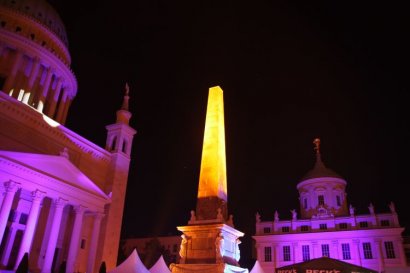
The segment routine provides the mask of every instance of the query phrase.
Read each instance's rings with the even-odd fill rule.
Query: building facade
[[[324,165],[321,159],[319,139],[315,139],[316,161],[314,168],[306,174],[297,185],[300,203],[300,218],[295,210],[291,210],[291,219],[280,219],[277,211],[274,212],[274,221],[261,221],[260,215],[256,214],[256,233],[253,237],[256,244],[257,259],[265,272],[274,272],[277,268],[325,256],[381,272],[410,272],[407,264],[402,235],[404,228],[400,226],[394,203],[389,204],[389,213],[376,213],[373,205],[369,204],[369,212],[365,214],[356,214],[354,207],[347,202],[345,190],[347,183],[342,177]]]
[[[166,256],[162,253],[155,253],[158,254],[163,254],[166,264],[174,263],[178,263],[180,258],[179,254],[181,241],[182,240],[181,236],[160,236],[156,237],[134,238],[126,239],[121,242],[121,246],[124,257],[129,257],[135,249],[140,256],[142,261],[145,262],[145,266],[149,267],[151,265],[147,265],[145,261],[150,258],[148,257],[150,249],[149,245],[152,244],[158,243],[160,248],[158,250],[166,252]],[[150,259],[151,262],[152,263],[157,261],[154,259]]]
[[[123,104],[116,114],[116,121],[107,127],[106,147],[102,148],[64,126],[71,103],[77,93],[77,81],[70,67],[71,60],[64,25],[55,10],[44,0],[0,0],[0,224],[0,263],[3,268],[16,268],[24,253],[28,252],[30,272],[55,272],[63,262],[67,262],[67,272],[96,272],[101,262],[105,260],[108,270],[116,266],[133,137],[136,131],[128,125],[132,114],[128,110],[128,85],[125,94]]]

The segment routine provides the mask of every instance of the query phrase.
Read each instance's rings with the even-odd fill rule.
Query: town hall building
[[[256,214],[256,233],[253,237],[256,245],[257,260],[265,272],[274,272],[278,268],[323,257],[328,257],[383,273],[390,273],[395,272],[399,273],[410,272],[404,250],[402,233],[405,229],[400,226],[398,216],[393,202],[388,204],[389,212],[385,213],[376,213],[373,203],[368,205],[368,214],[357,214],[354,207],[348,203],[345,190],[347,183],[341,176],[325,166],[321,158],[320,147],[320,139],[315,139],[316,161],[313,169],[308,172],[296,186],[299,193],[300,217],[295,209],[290,212],[291,219],[280,219],[277,211],[275,211],[273,221],[262,221],[260,215]]]

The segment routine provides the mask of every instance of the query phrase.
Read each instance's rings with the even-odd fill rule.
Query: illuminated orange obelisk
[[[245,235],[233,227],[233,216],[227,217],[228,213],[227,208],[227,190],[226,167],[224,121],[223,90],[218,86],[209,89],[208,103],[207,108],[202,156],[197,200],[196,211],[191,210],[191,216],[187,226],[180,226],[176,228],[182,232],[182,240],[180,250],[180,260],[178,264],[170,264],[171,273],[187,273],[191,272],[200,273],[248,273],[248,270],[239,267],[240,252],[239,247],[240,242],[239,237]]]
[[[224,117],[223,92],[219,86],[210,88],[209,92],[206,117],[202,156],[197,200],[196,215],[196,219],[203,220],[215,219],[218,213],[218,209],[221,209],[221,213],[224,219],[227,219],[227,188],[226,167],[225,144]]]

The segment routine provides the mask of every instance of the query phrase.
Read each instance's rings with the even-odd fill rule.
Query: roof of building
[[[302,177],[301,181],[304,181],[309,179],[325,177],[329,177],[342,178],[342,177],[332,170],[326,167],[323,162],[321,158],[320,148],[320,144],[321,142],[319,138],[315,138],[313,142],[315,146],[314,150],[316,151],[316,161],[314,167],[306,174]]]
[[[106,199],[109,197],[91,180],[74,165],[70,161],[67,157],[67,155],[51,155],[28,153],[8,151],[0,151],[0,158],[4,158],[22,166],[24,166],[37,172],[57,179],[63,181],[67,184],[83,190]]]
[[[314,167],[309,171],[302,177],[301,181],[303,181],[314,178],[327,177],[343,178],[341,176],[334,171],[326,167],[321,159],[321,155],[318,153],[316,156],[316,161]]]
[[[59,15],[56,11],[47,1],[43,0],[0,0],[0,5],[16,11],[29,17],[35,21],[43,25],[51,31],[60,38],[63,43],[68,46],[67,36],[64,24]]]
[[[305,273],[306,269],[317,270],[337,270],[341,273],[350,273],[354,272],[367,273],[377,273],[377,271],[352,264],[338,260],[327,257],[322,257],[307,261],[277,268],[275,269],[277,273],[285,272],[289,272],[286,270],[295,270],[292,272],[299,273]]]

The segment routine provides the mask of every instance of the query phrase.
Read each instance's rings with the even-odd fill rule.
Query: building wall
[[[405,230],[393,221],[398,216],[388,213],[384,214],[370,215],[360,215],[349,217],[331,218],[318,220],[274,221],[264,221],[256,224],[256,235],[252,237],[256,240],[257,259],[263,268],[269,272],[273,272],[274,268],[280,267],[304,261],[303,252],[303,248],[308,249],[309,253],[309,259],[318,258],[323,256],[322,245],[328,245],[329,257],[372,269],[377,270],[381,270],[387,268],[400,268],[406,266],[406,258],[403,247],[401,233]],[[385,243],[390,241],[393,248],[394,257],[389,257],[387,254]],[[370,249],[371,257],[365,255],[363,245],[366,243],[370,244]],[[365,227],[360,225],[352,226],[355,221],[363,223],[367,222],[369,226]],[[346,248],[344,257],[342,243],[348,245],[348,252]],[[285,248],[289,249],[289,255],[284,254]],[[377,219],[376,224],[372,224],[375,218]],[[323,225],[328,226],[325,230]]]
[[[179,236],[160,236],[162,237],[157,237],[135,238],[130,238],[126,239],[121,242],[121,247],[124,257],[128,257],[135,248],[140,256],[140,257],[144,257],[146,254],[146,247],[149,242],[153,240],[157,239],[162,247],[166,250],[168,250],[171,255],[172,263],[179,263],[180,255],[179,257],[179,252],[182,238]]]

